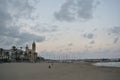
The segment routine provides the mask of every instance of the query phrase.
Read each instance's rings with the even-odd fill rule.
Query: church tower
[[[32,44],[32,49],[35,53],[36,51],[36,43],[34,41]]]
[[[25,48],[27,52],[28,48],[29,50],[28,45],[28,44],[27,43]]]

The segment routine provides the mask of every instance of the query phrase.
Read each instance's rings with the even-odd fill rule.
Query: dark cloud
[[[111,33],[108,33],[108,35],[111,35]]]
[[[45,37],[43,36],[38,36],[33,34],[27,33],[22,33],[17,36],[19,37],[15,37],[18,39],[18,43],[20,41],[25,43],[26,42],[34,41],[41,42],[45,40]]]
[[[114,43],[117,43],[119,41],[119,37],[115,37],[117,38],[114,38]]]
[[[116,26],[111,29],[112,33],[119,34],[120,36],[120,26]]]
[[[116,36],[114,39],[113,43],[115,44],[116,43],[119,41],[120,33],[120,26],[114,26],[114,27],[110,29],[110,34],[114,34],[112,35]]]
[[[68,46],[73,46],[73,44],[71,43],[69,43]]]
[[[1,35],[0,38],[1,36],[0,40],[0,44],[3,46],[4,45],[8,46],[15,45],[20,45],[20,46],[25,44],[26,43],[33,42],[31,41],[41,42],[45,40],[45,37],[43,36],[39,36],[34,34],[28,33],[19,33],[19,32],[16,34],[11,34]]]
[[[21,45],[27,42],[34,41],[36,41],[41,42],[45,40],[45,37],[44,36],[40,36],[33,34],[32,34],[28,32],[24,32],[20,33],[22,32],[20,31],[22,27],[21,24],[23,23],[20,23],[26,20],[32,20],[32,14],[34,11],[34,7],[30,2],[29,0],[0,0],[0,47],[7,46],[15,44],[21,44]]]
[[[94,44],[95,42],[93,39],[90,43],[90,44]]]
[[[87,45],[85,46],[86,50],[93,48],[93,46],[89,45]]]
[[[87,33],[89,34],[84,34],[83,37],[86,38],[91,39],[95,36],[94,35],[93,33]]]
[[[66,0],[66,1],[61,7],[60,11],[56,12],[55,13],[54,15],[57,20],[64,21],[73,21],[74,19],[74,17],[70,11],[71,10],[73,10],[70,8],[74,7],[74,0]]]
[[[11,42],[13,45],[14,39],[10,37],[2,36],[0,34],[1,39],[0,37],[0,45],[2,45],[2,46],[7,45],[7,46],[11,45]],[[0,46],[0,47],[1,47],[1,46]]]
[[[94,8],[100,3],[98,1],[92,0],[66,0],[66,2],[62,5],[60,10],[54,13],[55,18],[60,21],[64,21],[71,22],[75,20],[79,20],[83,21],[88,20],[92,18],[93,18],[93,14]]]

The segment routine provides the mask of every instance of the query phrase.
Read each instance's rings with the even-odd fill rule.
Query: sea
[[[98,62],[100,63],[95,63],[92,65],[98,66],[111,67],[119,67],[120,69],[120,62]]]

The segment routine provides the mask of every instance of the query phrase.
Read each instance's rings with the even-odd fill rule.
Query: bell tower
[[[25,48],[27,52],[28,48],[29,50],[28,45],[28,44],[27,43]]]
[[[32,49],[35,53],[36,51],[36,43],[34,41],[32,44]]]

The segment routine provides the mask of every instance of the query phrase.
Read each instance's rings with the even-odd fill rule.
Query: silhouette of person
[[[48,68],[50,69],[51,67],[49,64]]]

